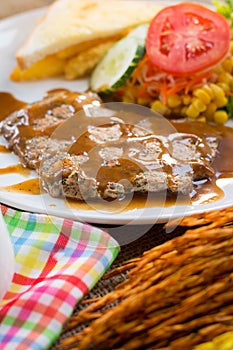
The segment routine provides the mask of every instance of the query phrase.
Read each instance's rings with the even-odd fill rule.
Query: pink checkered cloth
[[[19,211],[3,207],[4,215],[14,248],[16,263],[16,269],[11,287],[0,304],[0,349],[15,350],[33,350],[48,349],[59,335],[66,320],[71,314],[75,305],[96,283],[108,268],[119,252],[119,247],[116,241],[105,232],[95,227],[85,224],[55,217]]]

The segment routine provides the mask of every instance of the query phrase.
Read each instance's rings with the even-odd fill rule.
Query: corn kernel
[[[206,120],[206,117],[204,115],[200,115],[196,120],[200,122],[204,122],[205,124]]]
[[[226,111],[222,110],[218,110],[214,113],[213,117],[214,121],[218,124],[224,124],[226,123],[228,119],[228,115]]]
[[[201,100],[198,98],[193,98],[192,100],[192,104],[195,108],[196,109],[200,112],[202,112],[206,110],[206,104],[203,103],[202,100]]]
[[[230,86],[232,86],[233,84],[233,78],[231,74],[227,72],[222,72],[218,77],[218,81],[221,82],[228,84]]]
[[[214,101],[216,104],[218,108],[224,107],[228,102],[228,101],[227,97],[223,96],[217,96],[214,100]]]
[[[217,65],[214,69],[213,71],[217,74],[219,74],[224,71],[222,66],[221,65]]]
[[[225,91],[223,92],[227,92],[231,91],[230,87],[227,83],[223,82],[221,82],[217,83],[218,86],[223,90]]]
[[[233,62],[232,57],[228,57],[222,62],[222,66],[225,71],[229,73],[231,73],[233,68]]]
[[[183,106],[185,107],[182,107],[180,112],[181,116],[185,117],[186,116],[187,106]]]
[[[186,111],[186,115],[190,118],[192,119],[196,119],[199,115],[200,113],[198,109],[196,108],[195,107],[192,103],[191,106],[190,104]]]
[[[208,120],[210,121],[213,120],[214,113],[215,113],[217,109],[217,105],[213,102],[209,103],[211,104],[208,104],[206,109],[203,114],[207,119]]]
[[[181,104],[182,100],[181,102],[181,97],[177,94],[171,94],[173,95],[169,95],[167,98],[167,105],[169,108],[173,108],[177,107]]]
[[[130,90],[126,90],[123,96],[123,102],[128,103],[134,103],[136,102],[134,96],[134,92],[133,94]]]
[[[214,97],[216,97],[225,96],[225,94],[222,88],[220,87],[216,84],[213,84],[213,83],[209,85],[212,91],[213,91]]]
[[[186,96],[185,94],[182,98],[182,103],[185,105],[189,105],[191,102],[191,96],[186,94]]]
[[[203,86],[202,89],[203,90],[208,93],[211,99],[214,97],[214,93],[210,86],[211,85],[207,85],[207,84]]]
[[[124,96],[122,100],[124,103],[134,103],[135,102],[133,98],[129,96]]]
[[[138,97],[137,102],[139,105],[148,106],[150,103],[150,99],[146,98],[139,98]]]
[[[151,105],[151,109],[154,111],[155,111],[164,115],[166,113],[167,109],[165,105],[159,100],[155,100]]]
[[[201,88],[200,88],[193,90],[193,95],[203,102],[205,105],[209,103],[210,103],[211,98],[209,94],[208,95],[207,91]]]

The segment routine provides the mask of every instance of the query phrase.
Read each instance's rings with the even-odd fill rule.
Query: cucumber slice
[[[125,37],[119,41],[115,44],[109,50],[103,58],[98,64],[94,70],[91,76],[89,84],[91,89],[96,92],[103,93],[109,93],[114,91],[124,84],[131,74],[136,67],[139,60],[141,60],[144,55],[145,51],[145,44],[147,33],[148,28],[148,24],[143,24],[133,30]]]
[[[132,37],[136,39],[140,43],[145,46],[145,43],[149,26],[149,24],[144,24],[140,25],[133,30],[126,36],[131,37]]]

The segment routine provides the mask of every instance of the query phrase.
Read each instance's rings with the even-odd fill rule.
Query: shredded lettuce
[[[232,95],[228,97],[228,102],[225,109],[226,109],[227,112],[230,119],[231,118],[232,120],[233,116],[233,97]]]
[[[231,27],[233,27],[233,0],[224,0],[226,1],[213,0],[213,3],[215,7],[217,12],[221,14],[229,20],[230,20],[231,24]]]

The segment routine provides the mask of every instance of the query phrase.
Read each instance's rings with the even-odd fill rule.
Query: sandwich
[[[152,1],[134,0],[57,0],[48,8],[44,16],[36,23],[35,27],[25,42],[16,54],[17,65],[10,74],[10,78],[15,81],[29,80],[33,80],[56,76],[63,75],[68,79],[75,79],[89,74],[109,48],[118,40],[128,34],[131,29],[141,24],[150,22],[153,17],[160,9],[158,3]]]

